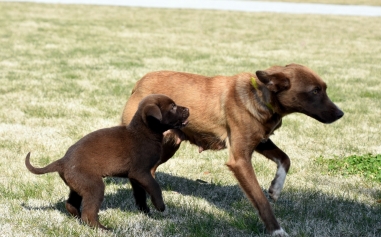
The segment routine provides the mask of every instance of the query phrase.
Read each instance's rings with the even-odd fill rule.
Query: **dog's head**
[[[189,117],[189,110],[188,108],[176,105],[172,99],[167,96],[158,94],[154,94],[144,97],[139,105],[138,110],[141,114],[143,120],[146,125],[151,129],[157,132],[161,133],[167,130],[175,128],[180,128],[185,126],[188,122],[187,118]]]
[[[325,82],[314,72],[310,69],[304,66],[296,64],[291,64],[284,67],[282,66],[274,66],[265,70],[255,72],[258,78],[270,91],[276,98],[279,108],[284,115],[295,112],[299,112],[307,115],[323,123],[331,123],[341,118],[344,114],[329,98],[326,92],[327,86]]]

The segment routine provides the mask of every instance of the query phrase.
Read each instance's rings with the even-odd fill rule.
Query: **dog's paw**
[[[269,193],[270,198],[275,201],[277,201],[280,196],[280,194],[283,188],[283,184],[276,181],[279,181],[276,179],[274,180],[273,180],[270,187],[268,191]]]
[[[81,216],[80,211],[72,205],[70,203],[66,202],[65,206],[67,210],[72,216],[76,218],[80,218]]]
[[[278,188],[277,190],[273,185],[268,189],[270,190],[268,190],[270,198],[275,201],[277,201],[280,195],[281,191],[282,190]]]
[[[276,175],[274,179],[271,183],[271,185],[269,189],[269,194],[271,198],[275,201],[279,198],[281,191],[282,191],[286,176],[287,173],[286,173],[285,169],[281,166],[279,166]]]
[[[149,208],[147,205],[138,205],[137,207],[139,211],[140,211],[146,214],[150,213],[150,209]]]
[[[154,204],[157,210],[161,212],[164,212],[166,208],[165,204],[163,203],[161,203],[159,204],[156,203]]]
[[[281,228],[278,230],[276,230],[271,233],[271,236],[278,237],[288,237],[289,235]]]
[[[104,226],[100,224],[99,225],[97,228],[102,231],[111,231],[112,229],[108,227]]]

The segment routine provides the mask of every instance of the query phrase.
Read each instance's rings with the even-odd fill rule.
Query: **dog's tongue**
[[[182,125],[185,126],[190,122],[188,120],[184,120],[186,121],[182,122]]]

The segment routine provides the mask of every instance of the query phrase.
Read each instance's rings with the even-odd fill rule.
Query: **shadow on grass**
[[[240,231],[243,236],[261,235],[265,233],[264,226],[258,217],[255,210],[243,193],[238,185],[229,186],[202,182],[159,172],[156,177],[164,192],[173,192],[185,196],[190,196],[206,200],[213,207],[225,213],[222,217],[198,207],[191,205],[185,207],[173,200],[165,201],[169,212],[167,216],[154,211],[150,217],[158,220],[186,218],[186,225],[178,226],[175,222],[164,225],[165,236],[177,235],[181,228],[182,234],[186,228],[189,236],[215,236],[216,228],[228,228]],[[330,236],[381,236],[381,204],[367,205],[363,203],[354,201],[348,198],[334,196],[307,189],[295,189],[287,186],[277,203],[271,203],[276,216],[283,227],[293,235],[302,236],[323,236],[322,229]],[[125,186],[113,193],[106,193],[101,210],[114,209],[119,209],[124,212],[138,213],[132,194],[132,189],[124,188],[129,179],[105,178],[105,184],[116,184]],[[57,209],[69,216],[64,206],[66,199],[50,206],[42,207],[29,207],[23,204],[23,208],[45,210]],[[376,191],[375,200],[381,198],[381,191]],[[153,208],[149,199],[148,204]],[[188,217],[191,215],[196,218]]]
[[[349,198],[336,196],[334,192],[332,195],[308,189],[296,189],[292,187],[288,187],[286,182],[286,187],[282,192],[281,196],[277,202],[270,201],[275,214],[282,226],[288,230],[296,228],[308,236],[325,236],[320,234],[322,228],[329,230],[326,234],[331,233],[335,236],[381,236],[381,204],[377,203],[381,198],[381,190],[374,192],[373,197],[376,205],[369,205]],[[177,192],[183,195],[193,196],[204,199],[217,208],[223,210],[231,215],[236,220],[230,223],[236,228],[242,229],[256,233],[264,233],[264,228],[255,210],[238,185],[230,186],[208,183],[202,183],[181,177],[174,176],[164,173],[158,173],[157,178],[163,190]],[[362,195],[369,193],[367,190],[362,190]],[[262,191],[268,196],[267,190]],[[300,231],[294,234],[299,235]],[[251,217],[251,221],[246,219]]]

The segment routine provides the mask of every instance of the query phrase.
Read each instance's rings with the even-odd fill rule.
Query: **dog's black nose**
[[[188,117],[189,115],[189,109],[185,107],[184,106],[183,115],[184,117]]]
[[[336,118],[339,119],[342,117],[343,117],[344,113],[344,112],[339,109],[338,109],[336,113]]]

